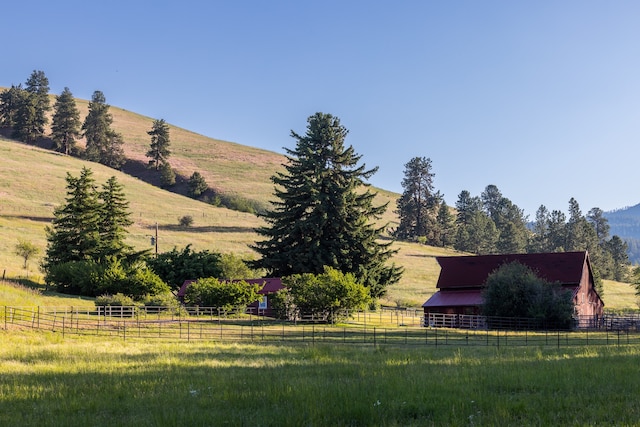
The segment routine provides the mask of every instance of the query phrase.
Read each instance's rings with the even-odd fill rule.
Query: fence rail
[[[93,310],[55,307],[5,307],[1,308],[4,329],[27,329],[51,331],[65,335],[87,335],[127,340],[152,339],[195,341],[287,343],[323,343],[381,345],[448,346],[548,346],[619,345],[640,344],[640,332],[637,321],[633,327],[612,329],[608,328],[594,330],[554,331],[509,330],[481,328],[480,319],[462,319],[472,327],[466,329],[423,327],[419,324],[424,316],[400,316],[404,320],[417,318],[421,320],[402,323],[396,319],[396,324],[380,322],[388,321],[392,317],[390,313],[366,312],[353,313],[349,321],[338,325],[320,324],[310,321],[297,323],[269,320],[261,316],[221,313],[213,309],[199,309],[185,314],[175,313],[162,307],[151,310]],[[610,320],[611,325],[620,324],[622,319]]]

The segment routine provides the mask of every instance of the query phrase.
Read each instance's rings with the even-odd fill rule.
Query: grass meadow
[[[66,337],[53,333],[0,331],[3,344],[0,349],[0,425],[41,426],[207,426],[211,425],[252,426],[422,426],[633,425],[640,424],[640,406],[637,402],[637,390],[640,374],[637,363],[640,352],[638,346],[549,348],[535,347],[468,348],[460,347],[421,348],[398,346],[235,344],[104,340],[90,337]]]

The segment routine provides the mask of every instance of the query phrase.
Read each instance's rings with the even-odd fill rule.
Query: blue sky
[[[566,212],[570,197],[577,199],[584,214],[594,206],[606,211],[639,203],[640,67],[640,1],[336,1],[108,1],[34,1],[5,3],[2,8],[3,58],[0,68],[0,86],[23,83],[34,69],[45,71],[53,93],[59,94],[66,85],[76,97],[89,99],[94,90],[102,90],[108,103],[215,138],[282,152],[282,147],[295,147],[289,131],[305,132],[307,117],[319,111],[336,115],[350,132],[347,139],[369,167],[380,167],[370,181],[373,185],[400,193],[405,163],[415,156],[431,158],[436,189],[444,193],[447,204],[454,205],[462,189],[478,195],[491,183],[533,219],[540,204]]]

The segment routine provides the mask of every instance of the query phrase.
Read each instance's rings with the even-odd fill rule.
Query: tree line
[[[439,247],[451,247],[457,250],[477,254],[562,252],[587,250],[593,263],[595,278],[598,289],[602,293],[601,279],[624,281],[628,279],[629,265],[627,244],[618,236],[609,236],[610,228],[602,210],[596,207],[588,211],[587,215],[583,215],[578,202],[572,197],[569,202],[569,218],[560,210],[549,211],[543,204],[538,208],[534,222],[529,222],[521,209],[501,193],[496,185],[487,185],[480,196],[472,196],[468,190],[461,191],[453,208],[447,205],[441,193],[435,189],[431,159],[422,157],[412,158],[405,166],[404,177],[402,182],[403,192],[396,205],[400,224],[392,231],[395,237],[402,240],[415,241]]]
[[[44,72],[35,69],[24,84],[13,85],[0,93],[0,127],[10,130],[11,137],[31,145],[44,138],[49,137],[54,151],[99,163],[119,170],[127,161],[124,151],[125,140],[122,135],[113,129],[113,117],[110,112],[110,107],[103,92],[95,90],[89,103],[87,116],[82,120],[74,97],[69,88],[65,87],[60,95],[56,96],[54,106],[50,106],[49,89],[49,81]],[[171,141],[169,126],[164,119],[155,119],[147,133],[150,138],[149,148],[146,154],[148,165],[159,174],[159,180],[161,188],[168,188],[176,184],[176,174],[169,163]],[[187,181],[187,195],[193,198],[201,197],[209,188],[204,178],[199,172],[195,171]],[[45,132],[51,114],[51,133],[47,136]],[[79,142],[83,137],[85,141],[84,147],[80,146]]]

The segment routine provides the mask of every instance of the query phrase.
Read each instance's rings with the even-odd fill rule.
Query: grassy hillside
[[[62,155],[46,150],[0,138],[0,153],[3,163],[0,175],[0,277],[29,277],[35,280],[41,280],[37,259],[30,261],[27,270],[22,268],[22,259],[13,253],[19,239],[30,241],[39,247],[42,255],[46,247],[45,226],[51,222],[53,209],[65,200],[66,173],[78,176],[83,166],[91,168],[98,183],[104,183],[110,176],[114,176],[123,184],[134,222],[129,231],[128,243],[138,249],[151,248],[150,237],[155,234],[155,224],[158,223],[160,252],[192,244],[195,250],[207,249],[220,252],[231,252],[251,256],[252,252],[248,246],[258,237],[252,230],[262,223],[256,216],[213,206],[157,188],[141,180],[101,165]],[[393,305],[397,303],[419,305],[435,291],[435,283],[439,270],[434,255],[453,254],[452,251],[399,242],[396,246],[399,251],[393,262],[405,267],[405,273],[401,282],[390,291],[385,303]],[[184,215],[192,215],[195,224],[189,228],[178,227],[178,218]],[[393,193],[382,192],[382,198],[392,199]]]
[[[134,222],[127,242],[137,249],[152,249],[150,239],[158,224],[159,252],[192,244],[195,250],[206,249],[219,252],[232,252],[245,256],[254,255],[249,247],[258,237],[252,230],[263,223],[256,216],[213,206],[161,189],[148,183],[157,181],[157,175],[144,167],[148,160],[145,155],[150,143],[149,134],[153,119],[112,106],[113,127],[125,137],[125,154],[130,160],[124,168],[125,173],[96,164],[16,142],[0,137],[0,156],[3,160],[0,169],[0,278],[28,277],[37,281],[42,279],[38,267],[39,259],[33,259],[25,270],[20,259],[13,251],[20,238],[36,244],[42,257],[46,246],[45,226],[51,222],[53,209],[64,201],[67,172],[77,177],[83,166],[91,168],[98,183],[102,184],[111,176],[115,176],[124,187]],[[270,178],[287,159],[280,154],[207,137],[170,125],[172,155],[169,161],[178,174],[187,177],[197,170],[216,191],[266,203],[271,199],[273,188]],[[401,242],[396,242],[394,247],[399,251],[392,261],[406,269],[402,280],[390,289],[383,303],[388,305],[419,306],[434,292],[439,270],[435,255],[455,255],[456,251]],[[377,204],[388,203],[389,207],[381,221],[392,226],[398,223],[394,211],[397,194],[378,189]],[[635,308],[635,298],[629,285],[615,285],[615,306],[622,308]],[[178,227],[178,218],[189,214],[195,219],[192,228]],[[82,118],[86,117],[88,101],[76,100]],[[608,287],[613,285],[605,284],[605,301],[609,309]],[[284,134],[283,145],[294,143]]]

